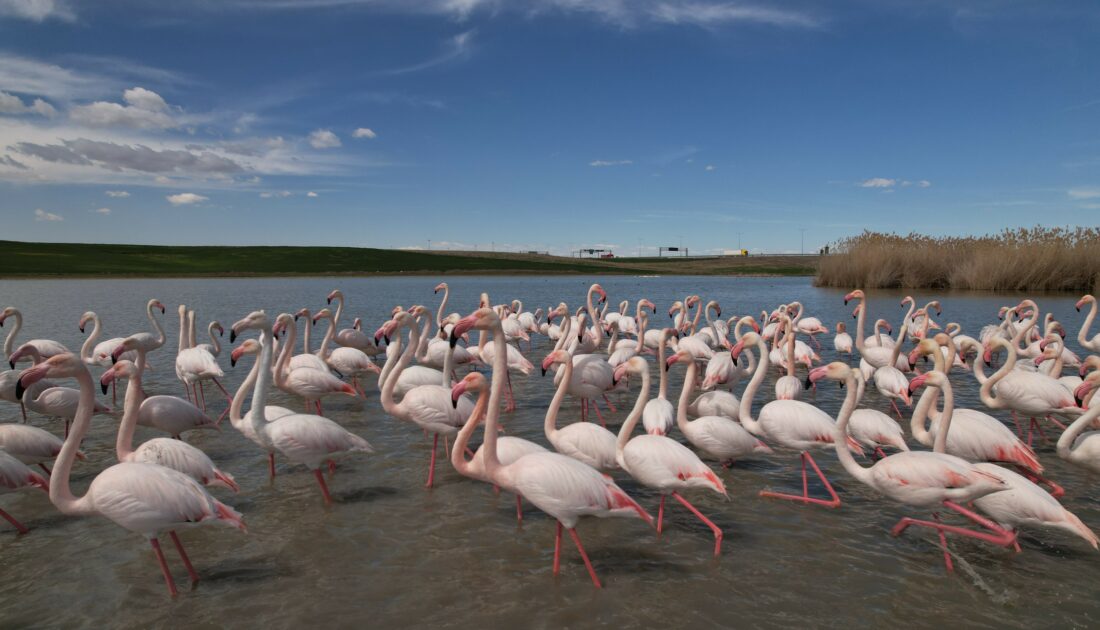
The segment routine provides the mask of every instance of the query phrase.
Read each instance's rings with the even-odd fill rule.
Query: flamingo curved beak
[[[923,386],[929,377],[929,373],[924,373],[914,378],[909,384],[908,388],[908,392],[910,396],[918,389]]]
[[[454,385],[451,390],[451,400],[453,408],[457,408],[458,402],[461,397],[467,391],[467,384],[465,380],[462,380]]]
[[[40,381],[47,376],[49,369],[49,364],[44,362],[27,369],[22,372],[17,380],[15,389],[16,399],[21,401],[27,388],[36,382]]]
[[[617,385],[620,380],[624,377],[628,369],[627,362],[623,362],[616,367],[613,373],[613,386]]]

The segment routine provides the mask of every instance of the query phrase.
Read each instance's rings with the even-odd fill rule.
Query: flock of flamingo
[[[949,572],[948,533],[1019,551],[1018,530],[1062,530],[1098,547],[1096,534],[1057,500],[1067,491],[1048,477],[1031,443],[1058,428],[1057,455],[1072,464],[1100,472],[1100,404],[1089,406],[1100,382],[1100,334],[1087,336],[1097,312],[1096,298],[1085,296],[1076,305],[1090,308],[1077,339],[1092,354],[1083,360],[1066,348],[1064,326],[1030,299],[1006,307],[975,337],[964,334],[958,324],[935,322],[943,313],[935,300],[920,309],[911,297],[896,336],[885,318],[866,336],[868,309],[863,291],[852,291],[843,300],[856,302],[854,338],[839,322],[832,342],[839,361],[821,364],[819,336],[830,331],[797,301],[751,316],[722,319],[720,304],[693,295],[669,307],[670,327],[650,326],[658,307],[645,298],[611,311],[602,286],[592,284],[581,307],[571,311],[565,303],[531,313],[518,301],[494,306],[483,292],[477,309],[465,316],[445,313],[450,289],[442,283],[443,299],[434,316],[426,306],[398,307],[373,336],[355,326],[339,330],[345,298],[339,290],[328,295],[328,307],[269,316],[261,310],[248,314],[230,327],[232,364],[254,355],[248,376],[233,395],[221,385],[221,323],[209,324],[210,344],[196,343],[195,314],[182,305],[175,370],[187,396],[147,395],[142,386],[148,355],[165,345],[162,302],[149,299],[146,312],[153,331],[100,341],[101,321],[92,311],[81,315],[79,327],[94,326],[77,354],[49,339],[31,339],[14,347],[24,316],[11,306],[0,313],[0,325],[9,327],[4,350],[12,369],[0,373],[0,399],[21,406],[23,422],[0,424],[0,494],[35,487],[46,491],[58,512],[76,516],[101,516],[149,539],[171,595],[178,591],[158,538],[167,533],[194,585],[199,579],[177,532],[194,526],[223,525],[245,530],[242,515],[207,490],[240,491],[234,477],[181,437],[216,425],[223,418],[266,453],[272,480],[277,456],[312,470],[326,504],[332,504],[323,469],[335,470],[334,458],[372,453],[369,442],[324,416],[323,399],[334,396],[368,397],[363,381],[374,373],[384,413],[420,429],[433,440],[426,485],[434,484],[441,435],[446,456],[457,473],[516,495],[516,518],[521,521],[524,500],[556,519],[553,571],[559,573],[563,529],[568,531],[595,587],[602,585],[575,529],[583,516],[637,518],[660,533],[669,496],[713,530],[715,556],[721,555],[723,532],[683,495],[703,490],[723,496],[736,460],[797,454],[801,461],[802,493],[761,492],[759,496],[832,509],[843,503],[811,453],[834,451],[845,472],[886,499],[931,513],[931,519],[903,518],[891,531],[896,536],[913,526],[935,530]],[[542,374],[554,370],[554,395],[545,414],[545,444],[502,434],[502,419],[517,408],[511,379],[530,376],[536,367],[523,353],[540,334],[554,344],[540,363]],[[92,368],[100,368],[102,395],[126,381],[116,441],[117,463],[89,462],[100,471],[78,498],[69,481],[93,415],[117,413],[98,400]],[[981,410],[957,407],[951,381],[971,377],[980,383],[980,400],[987,408],[1011,411],[1016,430]],[[827,380],[847,389],[837,418],[802,399]],[[655,517],[616,483],[616,475],[660,494]],[[616,434],[608,429],[604,413],[618,414],[608,394],[635,397]],[[303,400],[305,412],[266,404],[273,386]],[[897,417],[859,405],[869,385],[885,396]],[[27,411],[64,421],[64,438],[27,423]],[[217,419],[207,412],[205,384],[208,380],[228,402]],[[777,370],[774,399],[754,411],[755,399],[770,370]],[[579,401],[579,420],[560,427],[558,413],[567,396]],[[318,350],[310,350],[310,328],[327,319],[328,328]],[[685,369],[680,397],[668,393],[669,371]],[[133,445],[138,424],[167,435]],[[900,407],[920,392],[905,435]],[[22,535],[28,528],[0,508],[0,514]],[[299,321],[304,329],[304,352],[296,353]],[[999,369],[987,376],[995,355],[1004,355]],[[76,379],[76,389],[56,384],[53,379]],[[744,378],[749,381],[740,398],[732,390]],[[811,494],[810,469],[823,490]],[[656,363],[657,395],[651,394]],[[954,525],[939,516],[954,513]]]

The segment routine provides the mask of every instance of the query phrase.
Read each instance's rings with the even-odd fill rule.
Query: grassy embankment
[[[833,250],[834,254],[821,259],[815,281],[818,286],[873,289],[878,288],[925,288],[1000,291],[1060,291],[1087,292],[1100,290],[1100,228],[1037,228],[1006,231],[996,235],[977,237],[933,237],[915,234],[905,236],[868,232],[840,241]]]
[[[0,241],[0,277],[158,277],[427,274],[657,274],[722,275],[813,275],[818,258],[781,256],[643,259],[620,258],[611,260],[585,259],[528,254],[477,252],[431,252],[342,247],[283,247],[161,246],[100,244],[34,243]]]

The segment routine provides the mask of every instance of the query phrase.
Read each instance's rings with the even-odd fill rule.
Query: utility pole
[[[805,255],[804,246],[804,237],[806,229],[807,228],[799,228],[799,229],[801,233],[801,254]]]
[[[742,247],[742,238],[743,232],[740,231],[736,234],[738,234],[738,246],[739,254]]]

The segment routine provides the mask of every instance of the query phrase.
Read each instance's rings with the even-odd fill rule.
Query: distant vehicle
[[[602,254],[601,253],[600,258],[605,259],[610,259],[615,257],[613,253],[605,253],[607,254]]]

